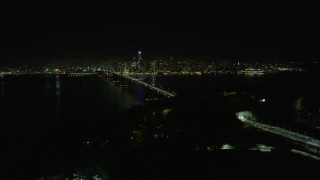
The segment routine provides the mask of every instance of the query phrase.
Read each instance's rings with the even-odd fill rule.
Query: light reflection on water
[[[132,95],[128,90],[117,86],[110,81],[107,80],[103,78],[100,78],[99,81],[101,85],[99,94],[103,99],[105,101],[110,105],[115,112],[119,112],[124,111],[130,109],[130,108],[138,105],[143,104],[144,95],[143,88],[140,88],[140,91],[134,91]]]
[[[35,75],[28,75],[24,76],[8,76],[1,80],[0,85],[0,105],[5,109],[0,109],[0,113],[2,113],[4,118],[14,119],[19,122],[25,119],[29,119],[28,123],[31,127],[32,122],[41,128],[39,123],[56,124],[57,127],[62,123],[68,123],[73,124],[82,121],[82,122],[100,119],[104,120],[116,113],[124,111],[136,106],[144,103],[143,88],[139,88],[139,91],[131,92],[126,89],[122,89],[104,78],[92,76],[90,77],[69,77],[62,75],[47,75],[43,76]],[[35,126],[29,128],[36,128]]]
[[[61,118],[61,106],[60,102],[61,104],[60,95],[61,90],[60,87],[60,77],[61,76],[57,75],[55,77],[55,89],[56,105],[56,110],[57,114],[56,115],[58,120],[62,119]]]

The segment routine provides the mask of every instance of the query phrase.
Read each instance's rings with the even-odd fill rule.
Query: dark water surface
[[[30,168],[35,170],[40,169],[42,165],[46,165],[55,160],[65,158],[66,153],[72,153],[76,150],[69,149],[75,144],[79,143],[85,139],[91,137],[99,128],[101,123],[107,121],[113,114],[127,110],[138,105],[143,104],[143,99],[137,98],[124,89],[119,88],[109,81],[104,78],[94,76],[90,77],[71,77],[55,75],[43,76],[45,75],[25,75],[21,76],[5,76],[0,83],[0,97],[1,143],[4,154],[8,159],[10,164],[18,171],[24,168]],[[143,87],[138,93],[143,94]]]
[[[92,137],[106,125],[108,121],[114,114],[123,112],[133,107],[144,104],[145,99],[150,95],[150,91],[138,85],[131,84],[125,81],[119,83],[129,84],[129,88],[123,88],[104,77],[91,76],[83,77],[69,77],[62,75],[23,75],[21,76],[6,76],[0,80],[0,105],[1,133],[1,146],[9,166],[18,171],[25,169],[34,175],[50,162],[54,162],[54,166],[64,167],[64,163],[70,161],[78,162],[73,156],[67,157],[77,151],[73,145]],[[196,97],[213,92],[223,92],[240,91],[254,94],[258,98],[265,98],[267,103],[274,105],[274,109],[284,109],[291,112],[295,100],[302,97],[314,100],[313,107],[318,107],[317,101],[319,96],[318,76],[313,73],[305,72],[301,73],[289,73],[269,74],[261,76],[227,75],[203,76],[164,76],[159,78],[159,82],[185,98],[186,103],[189,97]],[[291,118],[285,115],[281,118]]]

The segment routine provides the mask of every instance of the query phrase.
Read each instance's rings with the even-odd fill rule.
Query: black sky
[[[1,22],[0,37],[1,59],[5,60],[41,58],[45,59],[64,58],[103,58],[130,57],[138,50],[142,50],[146,56],[167,56],[209,58],[229,58],[260,61],[259,60],[285,59],[310,60],[319,58],[319,41],[318,14],[316,4],[298,3],[273,3],[269,1],[249,2],[233,2],[221,1],[204,3],[199,1],[176,2],[170,1],[132,1],[128,2],[108,1],[97,3],[89,2],[70,2],[59,3],[55,1],[48,1],[40,3],[9,3],[1,5]]]

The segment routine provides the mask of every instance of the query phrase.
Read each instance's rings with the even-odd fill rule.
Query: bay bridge
[[[150,74],[148,74],[142,78],[135,78],[128,75],[123,74],[115,72],[112,73],[115,74],[121,77],[123,77],[137,83],[146,87],[159,93],[168,97],[172,97],[176,96],[176,93],[168,91],[169,90],[162,89],[162,87],[160,88],[156,86],[154,85],[156,84],[150,84],[146,82],[145,82],[142,80],[149,76],[150,76]],[[153,79],[152,81],[155,82],[155,77],[154,75],[151,75]],[[159,84],[161,87],[160,83]]]
[[[248,125],[261,130],[267,132],[281,136],[294,142],[298,142],[299,144],[304,146],[304,149],[315,154],[320,155],[320,140],[316,139],[312,137],[295,132],[275,126],[258,122],[248,116],[252,112],[244,111],[236,113],[237,118],[244,123]],[[314,156],[315,159],[320,160],[320,157],[316,156]]]
[[[170,88],[165,88],[165,86],[160,83],[157,79],[157,74],[155,71],[155,65],[153,64],[152,72],[148,72],[138,73],[142,75],[141,77],[133,76],[130,75],[129,71],[126,67],[126,65],[122,66],[119,66],[116,68],[112,65],[109,64],[106,68],[105,71],[106,73],[110,73],[126,79],[131,80],[131,81],[144,86],[145,87],[150,89],[169,98],[175,97],[177,94],[169,89]],[[144,81],[148,78],[149,80],[149,82]]]

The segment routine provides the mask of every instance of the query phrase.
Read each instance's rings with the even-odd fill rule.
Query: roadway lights
[[[264,99],[260,99],[259,102],[265,102],[267,100],[263,98]]]

